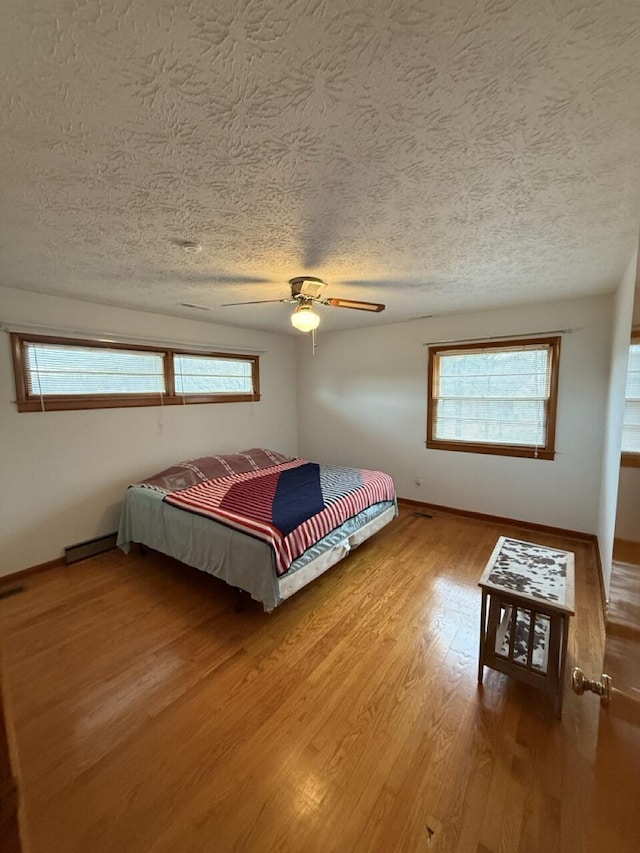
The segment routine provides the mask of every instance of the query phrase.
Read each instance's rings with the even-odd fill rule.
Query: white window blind
[[[551,347],[547,343],[509,348],[489,348],[438,352],[433,390],[434,406],[433,438],[437,440],[487,444],[512,445],[533,448],[544,447],[546,443],[550,388]]]
[[[628,453],[640,453],[640,343],[634,343],[630,346],[625,397],[625,406],[622,447],[622,451]]]
[[[165,392],[165,383],[162,353],[129,350],[29,342],[25,342],[26,381],[28,394],[40,397],[67,395],[119,395],[160,394]]]
[[[174,354],[174,366],[176,394],[183,395],[212,394],[254,394],[252,362],[246,359],[237,359],[220,357]]]

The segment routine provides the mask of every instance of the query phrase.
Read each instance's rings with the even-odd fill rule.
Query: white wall
[[[630,262],[614,298],[612,321],[608,387],[606,406],[606,421],[603,447],[601,452],[602,470],[598,528],[598,540],[603,571],[605,590],[608,596],[616,519],[617,498],[619,478],[627,365],[637,271],[638,254],[637,251]]]
[[[123,493],[129,483],[182,459],[263,445],[291,455],[297,453],[294,338],[233,328],[0,288],[0,321],[18,327],[22,324],[38,324],[78,331],[147,338],[151,341],[178,341],[201,345],[232,346],[266,350],[260,357],[261,402],[241,403],[80,411],[17,413],[8,334],[0,334],[0,576],[62,556],[62,547],[116,530]]]
[[[400,496],[448,506],[594,533],[597,525],[613,296],[600,297],[443,317],[324,335],[320,329],[317,356],[312,356],[306,339],[298,344],[299,443],[302,456],[384,470],[393,476]],[[580,329],[562,338],[555,462],[538,460],[425,449],[427,378],[427,351],[422,342],[494,335],[533,333],[564,328]]]

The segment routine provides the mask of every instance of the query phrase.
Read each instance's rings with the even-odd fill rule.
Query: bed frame
[[[135,486],[128,489],[122,511],[117,544],[127,554],[133,542],[144,545],[221,579],[233,587],[246,592],[269,612],[350,554],[350,552],[376,533],[397,516],[397,501],[385,502],[369,508],[337,528],[298,559],[284,575],[277,576],[273,549],[268,544],[210,519],[183,510],[165,503],[161,494],[147,488]]]

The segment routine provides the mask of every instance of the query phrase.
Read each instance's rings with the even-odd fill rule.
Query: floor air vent
[[[65,563],[71,564],[87,558],[92,557],[116,548],[117,534],[116,532],[110,534],[73,545],[65,548]]]
[[[0,599],[4,599],[16,595],[25,591],[25,587],[21,586],[17,586],[19,587],[14,587],[6,589],[0,592]]]

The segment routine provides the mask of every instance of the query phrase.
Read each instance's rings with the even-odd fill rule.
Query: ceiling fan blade
[[[283,299],[274,299],[272,300],[262,300],[245,302],[231,303],[222,304],[221,307],[229,307],[243,305],[261,304],[274,303],[290,303],[297,300]]]
[[[321,302],[332,307],[337,307],[374,312],[382,312],[385,308],[384,304],[359,301],[335,298],[329,298]]]

